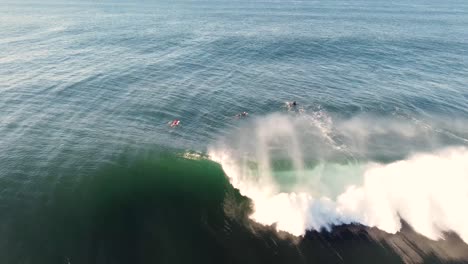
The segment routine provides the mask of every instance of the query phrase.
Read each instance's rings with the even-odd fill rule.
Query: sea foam
[[[220,163],[234,187],[238,188],[242,194],[252,199],[254,205],[253,220],[266,225],[276,225],[277,229],[299,236],[304,234],[306,230],[328,229],[333,225],[356,223],[378,228],[392,234],[400,231],[402,218],[419,233],[433,240],[443,238],[444,231],[452,231],[458,234],[464,241],[468,243],[468,214],[461,206],[468,203],[468,148],[464,145],[440,147],[430,151],[418,152],[416,148],[409,148],[414,152],[405,154],[403,158],[389,162],[375,161],[366,156],[366,150],[358,153],[350,148],[346,141],[339,142],[336,138],[353,137],[349,134],[337,136],[333,129],[337,127],[350,127],[349,123],[339,121],[339,124],[333,124],[331,120],[313,115],[306,117],[292,117],[276,114],[258,119],[236,132],[244,135],[236,136],[234,140],[224,140],[209,149],[209,154],[212,159]],[[405,139],[418,135],[418,126],[396,122],[392,127],[391,122],[377,131],[378,135],[398,134]],[[290,160],[289,169],[294,176],[292,187],[285,191],[278,179],[275,164],[278,154]],[[304,140],[315,141],[322,140],[328,143],[307,145]],[[323,166],[342,168],[327,171],[316,169]],[[336,161],[337,153],[342,153],[347,159]],[[359,129],[360,133],[372,133],[372,130]],[[308,149],[313,145],[317,146],[320,151]],[[317,161],[312,165],[308,165],[311,158]],[[349,158],[360,156],[360,162]],[[341,183],[329,186],[335,180]],[[327,150],[323,145],[328,145],[331,150]],[[433,134],[427,138],[435,139]],[[327,192],[327,187],[334,190]]]

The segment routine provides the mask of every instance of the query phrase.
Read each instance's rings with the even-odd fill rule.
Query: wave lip
[[[298,126],[296,121],[274,115],[259,121],[265,126],[260,129],[256,126],[247,129],[253,132],[234,143],[222,143],[209,149],[211,159],[221,164],[232,184],[244,195],[252,199],[254,206],[254,212],[250,217],[257,222],[268,225],[276,225],[277,229],[299,236],[310,230],[328,229],[335,225],[356,223],[378,228],[389,233],[396,233],[402,228],[401,221],[405,221],[417,232],[433,240],[442,239],[444,232],[452,231],[459,235],[464,242],[468,244],[468,214],[459,206],[468,203],[468,148],[464,146],[453,146],[433,151],[421,152],[387,164],[381,162],[367,161],[358,164],[350,160],[336,164],[325,156],[314,158],[318,161],[309,167],[310,153],[303,149],[302,139],[297,136]],[[277,152],[282,152],[291,160],[291,176],[295,182],[291,188],[284,190],[282,179],[277,178],[279,173],[274,167]],[[338,151],[346,151],[346,145],[340,145],[338,149],[334,140],[326,140],[336,136],[332,128],[327,130],[326,137],[310,139],[324,141]],[[332,170],[325,174],[316,168],[322,166],[331,166],[349,168],[338,170]],[[296,144],[287,144],[293,149],[281,149],[281,140],[288,140]],[[327,186],[334,181],[344,181],[336,186]],[[336,195],[325,191],[328,187],[333,188]],[[274,129],[285,125],[291,128],[286,130]],[[331,126],[341,126],[331,122]],[[248,151],[254,154],[247,155]],[[257,147],[254,142],[259,142]]]

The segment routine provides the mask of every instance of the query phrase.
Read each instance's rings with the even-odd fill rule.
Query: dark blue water
[[[76,234],[68,234],[71,245],[61,249],[59,236],[51,236],[46,255],[31,247],[42,233],[30,226],[46,205],[54,203],[56,192],[85,194],[90,186],[102,187],[102,168],[111,164],[119,166],[121,159],[139,160],[153,152],[197,153],[206,154],[210,146],[227,141],[230,149],[259,153],[258,139],[267,138],[272,157],[274,170],[312,170],[319,164],[357,162],[357,167],[370,162],[389,163],[405,159],[415,153],[436,153],[441,149],[456,147],[466,149],[468,143],[468,2],[464,1],[287,1],[109,1],[91,2],[69,1],[26,2],[0,1],[0,206],[4,241],[0,243],[0,257],[8,263],[75,263],[68,255],[80,259],[77,263],[118,263],[111,256],[125,245],[97,247],[72,253],[73,243],[92,243],[85,238],[73,240]],[[348,177],[341,176],[340,167],[324,174],[337,176],[322,181],[326,185],[316,189],[308,184],[306,192],[332,193],[334,198],[350,183],[362,183],[362,169],[357,169]],[[258,125],[266,124],[267,131],[275,131],[284,126],[292,126],[295,132],[286,132],[286,144],[282,135],[267,136]],[[138,240],[132,230],[137,225],[120,222],[127,233],[122,239],[128,241]],[[121,262],[147,263],[158,258],[139,258],[129,253]],[[294,150],[281,154],[284,144],[301,146],[300,157]],[[72,201],[51,208],[70,208],[81,201],[73,195]],[[57,213],[44,214],[43,223],[56,221]],[[95,224],[87,209],[76,214]],[[167,124],[176,118],[182,121],[178,127],[170,128]],[[101,217],[107,221],[122,215],[110,213]],[[248,118],[236,119],[235,115],[244,111],[249,113]],[[288,174],[281,184],[297,182]],[[297,101],[298,107],[288,108],[284,102]],[[29,220],[17,225],[13,223],[29,214]],[[140,163],[128,161],[131,173]],[[94,224],[76,230],[95,230]],[[17,230],[28,230],[23,236],[15,236]],[[158,165],[147,165],[154,170],[161,171]],[[217,241],[215,237],[205,237],[205,241]],[[94,178],[98,183],[82,183]],[[176,247],[161,242],[166,249]],[[468,171],[460,172],[468,178]],[[260,262],[270,261],[259,257]]]

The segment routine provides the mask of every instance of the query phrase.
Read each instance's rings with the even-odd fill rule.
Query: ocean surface
[[[463,263],[468,261],[468,11],[467,0],[432,0],[394,1],[372,0],[295,1],[291,0],[217,1],[8,1],[0,0],[0,264],[156,263]],[[175,127],[168,125],[177,118],[181,123]]]

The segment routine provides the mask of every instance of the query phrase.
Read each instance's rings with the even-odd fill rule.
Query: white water
[[[256,120],[239,131],[233,138],[224,140],[209,150],[210,157],[220,163],[234,186],[243,194],[251,198],[254,204],[254,213],[250,216],[253,220],[266,225],[276,224],[277,229],[301,236],[306,230],[328,228],[332,225],[354,223],[359,223],[393,233],[400,231],[402,218],[421,234],[431,239],[440,239],[444,231],[455,231],[464,241],[468,243],[468,213],[464,207],[468,202],[468,149],[465,145],[436,148],[428,152],[408,154],[405,158],[385,164],[374,161],[366,155],[376,146],[399,146],[395,138],[405,142],[412,142],[412,138],[421,134],[421,128],[413,124],[394,121],[386,123],[378,129],[364,129],[373,123],[367,119],[334,123],[329,118],[313,115],[292,118],[280,115],[270,115]],[[292,186],[285,191],[275,173],[274,164],[278,152],[291,161],[293,173]],[[424,138],[432,140],[437,139],[439,135],[428,130],[426,125]],[[373,137],[378,134],[376,145],[362,143],[367,139]],[[357,162],[351,158],[357,155],[366,158],[364,162]],[[307,166],[305,162],[312,158],[316,160],[315,166]],[[378,143],[380,137],[382,142],[390,133],[392,139],[387,143]],[[361,142],[359,152],[356,152],[356,145],[349,147],[355,142]],[[338,135],[334,128],[340,128],[346,134]],[[407,147],[413,152],[417,151],[417,145]],[[333,138],[349,138],[340,143]],[[340,154],[344,157],[340,162],[334,161]],[[396,150],[389,150],[393,155]]]

